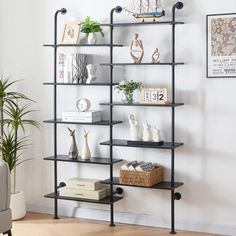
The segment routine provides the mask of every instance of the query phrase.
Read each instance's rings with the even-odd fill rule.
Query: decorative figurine
[[[89,100],[87,99],[79,99],[76,104],[77,109],[82,112],[85,112],[89,110],[91,106],[91,104]]]
[[[130,116],[129,114],[128,120],[129,118],[130,130],[130,140],[135,141],[140,141],[141,139],[140,131],[139,127],[138,122],[135,118],[135,117],[132,113]]]
[[[154,127],[152,132],[153,138],[153,142],[160,142],[161,141],[160,130],[155,127]]]
[[[66,72],[67,70],[67,78],[69,84],[71,80],[73,84],[84,83],[87,77],[87,72],[86,68],[87,62],[87,55],[85,54],[80,54],[76,53],[78,54],[68,54],[67,57],[66,61],[67,63],[65,70]]]
[[[151,125],[147,123],[147,120],[143,125],[143,135],[142,140],[147,142],[152,141],[152,138]]]
[[[135,34],[131,42],[130,47],[130,54],[135,64],[136,63],[141,63],[142,60],[144,55],[144,50],[142,41],[138,38],[140,36],[137,34]]]
[[[70,133],[71,138],[72,136],[72,141],[69,151],[69,158],[74,159],[76,159],[78,156],[78,150],[75,137],[75,130],[71,130],[69,127],[68,129]]]
[[[87,84],[91,84],[91,82],[96,80],[96,70],[97,70],[96,66],[92,64],[89,64],[85,67],[87,68],[88,76],[86,83]]]
[[[160,61],[159,62],[160,53],[158,48],[156,48],[156,49],[152,55],[152,63],[159,63]]]
[[[127,9],[128,8],[124,9],[129,13],[136,19],[142,19],[143,23],[146,20],[150,21],[151,20],[155,21],[155,19],[161,17],[165,15],[165,12],[162,7],[161,0],[134,0],[132,3],[132,7]]]
[[[88,137],[89,131],[86,131],[84,128],[84,134],[83,136],[84,140],[82,153],[81,158],[84,160],[89,160],[91,158],[91,154],[88,144]]]

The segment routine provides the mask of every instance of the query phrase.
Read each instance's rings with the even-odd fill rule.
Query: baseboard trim
[[[200,232],[210,233],[214,234],[236,236],[236,225],[221,225],[213,223],[187,221],[185,222],[176,221],[176,230],[182,230]],[[115,212],[115,222],[119,223],[123,223],[139,225],[156,227],[165,228],[169,228],[169,220],[152,215],[140,214],[121,212]],[[59,210],[59,214],[63,216],[79,218],[105,221],[109,221],[109,210],[94,209],[77,207],[67,206],[60,206]],[[52,214],[54,208],[44,206],[27,204],[27,211],[39,213],[43,213]]]

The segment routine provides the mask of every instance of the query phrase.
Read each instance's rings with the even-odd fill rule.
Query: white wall
[[[233,12],[236,7],[235,0],[216,1],[210,0],[184,1],[185,8],[177,12],[177,19],[187,22],[182,26],[177,26],[177,60],[185,61],[187,65],[177,67],[176,85],[177,89],[177,100],[185,102],[186,106],[177,108],[176,116],[176,139],[186,145],[176,150],[176,179],[185,183],[179,190],[183,197],[181,201],[176,202],[176,228],[196,230],[232,235],[236,235],[236,218],[235,213],[236,203],[235,172],[236,160],[235,139],[236,129],[235,122],[236,114],[235,107],[236,95],[235,91],[236,79],[206,79],[205,70],[205,14]],[[67,0],[36,1],[28,0],[17,1],[9,0],[0,2],[0,73],[6,75],[10,75],[14,79],[23,79],[18,89],[37,101],[35,108],[40,111],[33,117],[41,122],[45,119],[52,117],[53,106],[52,95],[52,88],[43,86],[42,82],[53,80],[53,53],[52,49],[41,47],[45,43],[50,43],[53,39],[53,15],[56,10],[65,6],[69,11],[67,16],[60,17],[60,27],[64,21],[77,20],[82,20],[88,15],[102,22],[108,22],[110,9],[118,4],[125,6],[128,1],[122,0],[118,1],[110,0],[97,1]],[[25,157],[30,157],[34,159],[21,166],[18,171],[18,187],[24,190],[26,194],[26,199],[29,209],[40,211],[52,211],[53,201],[43,198],[44,194],[53,191],[53,167],[51,163],[43,161],[43,157],[53,153],[53,130],[51,125],[44,124],[40,131],[31,129],[33,146],[25,153]],[[159,226],[169,226],[170,212],[170,192],[137,188],[125,188],[124,200],[115,204],[115,210],[121,213],[115,218],[119,221]],[[157,27],[116,29],[116,38],[118,42],[128,45],[133,34],[138,32],[143,41],[145,49],[145,56],[144,61],[150,61],[150,56],[155,47],[159,47],[161,52],[161,60],[168,61],[171,55],[170,27],[166,26]],[[124,120],[124,124],[114,127],[115,138],[128,137],[128,125],[126,117],[131,112],[138,116],[141,121],[147,120],[161,128],[162,137],[166,140],[170,139],[170,110],[154,108],[125,108],[117,107],[115,111],[115,118]],[[116,69],[116,80],[132,79],[144,82],[148,86],[170,86],[171,77],[170,68],[162,67],[129,67]],[[100,101],[107,101],[109,93],[108,88],[90,88],[64,87],[59,90],[59,113],[64,109],[73,108],[76,100],[82,97],[88,97],[93,103],[93,108],[99,108]],[[147,160],[160,163],[166,167],[166,180],[170,175],[170,152],[148,149],[114,148],[115,157],[130,160]],[[59,163],[59,179],[63,181],[67,179],[78,175],[84,177],[107,178],[109,174],[108,167],[93,166]],[[86,127],[90,132],[90,146],[94,155],[103,156],[108,156],[109,151],[108,147],[98,146],[99,142],[105,140],[109,137],[109,129],[105,127]],[[105,211],[93,211],[94,208],[108,210],[106,206],[81,204],[82,209],[78,209],[77,215],[93,218],[104,219],[109,219],[109,214]],[[59,153],[67,153],[70,140],[65,126],[59,126]],[[94,63],[107,62],[109,49],[98,49],[80,50],[90,54],[94,54],[94,59],[90,58]],[[127,47],[115,50],[116,61],[126,61],[130,60]],[[64,214],[68,214],[77,203],[67,202],[59,202]],[[108,80],[108,69],[102,68],[99,71],[100,76],[99,80]],[[166,0],[164,5],[169,19],[171,7],[174,1]],[[82,127],[76,127],[80,150],[82,145],[81,135]],[[115,18],[121,21],[126,19],[133,21],[127,14],[123,13]],[[120,165],[119,164],[114,168],[117,175]],[[115,99],[120,99],[116,94]]]

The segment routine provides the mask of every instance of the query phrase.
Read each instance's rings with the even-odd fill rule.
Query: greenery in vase
[[[115,89],[116,89],[123,92],[127,98],[128,102],[133,102],[133,92],[137,89],[141,89],[143,86],[141,82],[135,82],[132,80],[130,81],[123,81],[119,83],[120,84],[115,87]]]
[[[10,171],[14,173],[13,186],[13,193],[17,192],[16,191],[16,167],[26,161],[28,159],[21,159],[22,151],[29,146],[29,137],[25,133],[25,126],[30,125],[39,128],[40,126],[38,122],[34,120],[26,118],[28,114],[34,112],[34,110],[29,109],[31,104],[35,102],[23,94],[13,91],[9,91],[13,85],[20,81],[10,81],[9,78],[0,78],[0,111],[1,119],[0,123],[1,133],[1,143],[0,147],[2,159],[8,163]]]
[[[88,15],[85,20],[81,25],[81,32],[82,32],[86,34],[86,37],[88,37],[90,33],[94,33],[99,32],[104,38],[104,34],[101,27],[101,24],[96,21],[92,21],[90,17]]]

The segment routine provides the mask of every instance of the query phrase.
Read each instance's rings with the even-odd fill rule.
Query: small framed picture
[[[80,23],[76,22],[69,22],[64,24],[63,35],[62,33],[61,42],[63,44],[75,44],[79,43],[80,27]]]
[[[229,78],[236,77],[236,13],[228,13],[224,14],[217,14],[207,15],[206,18],[207,33],[206,44],[207,68],[206,69],[207,78]]]
[[[141,99],[140,103],[147,104],[164,104],[168,103],[167,90],[166,88],[143,88],[141,92]]]

